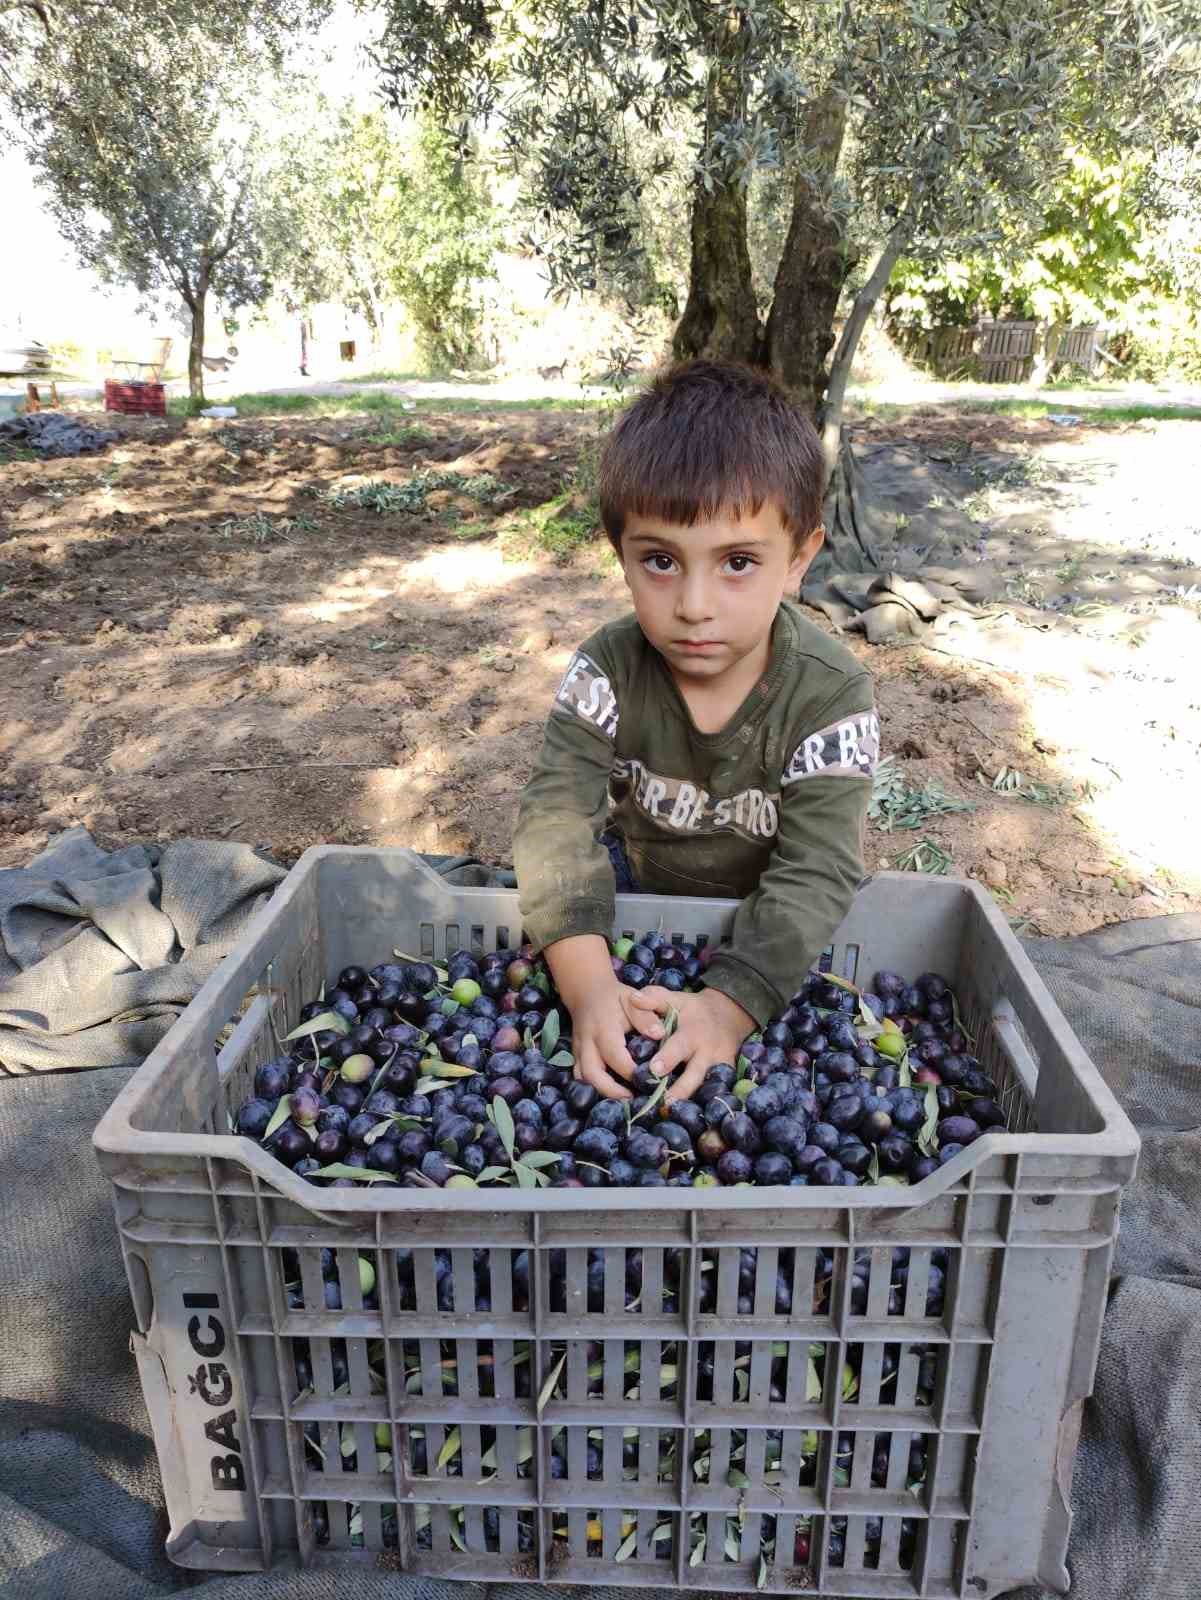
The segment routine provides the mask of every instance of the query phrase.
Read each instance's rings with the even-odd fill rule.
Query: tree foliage
[[[503,160],[522,175],[552,291],[593,288],[604,269],[634,295],[648,277],[637,209],[666,168],[640,170],[641,141],[674,132],[664,159],[683,163],[691,204],[689,298],[674,339],[677,353],[733,354],[765,363],[824,411],[835,439],[847,372],[860,332],[898,257],[956,256],[994,244],[1006,224],[1035,236],[1074,143],[1106,160],[1165,131],[1196,128],[1197,0],[1031,0],[1005,7],[982,0],[749,0],[737,6],[703,0],[386,0],[387,26],[376,51],[387,93],[399,108],[424,107],[466,147],[481,121],[496,127]],[[757,303],[747,242],[747,187],[763,171],[780,173],[791,188],[791,215],[769,307]],[[857,219],[870,212],[883,228],[830,371],[825,370],[838,294],[857,265]]]
[[[400,128],[393,116],[381,109],[362,110],[350,102],[334,107],[306,88],[287,136],[288,158],[280,167],[280,204],[296,233],[298,245],[282,271],[294,298],[303,301],[335,300],[363,314],[377,342],[382,334],[387,303],[399,301],[413,318],[423,356],[432,366],[462,366],[474,357],[482,309],[479,286],[491,273],[498,232],[495,210],[481,175],[457,159],[453,145],[428,118]]]
[[[83,264],[106,281],[131,284],[149,301],[182,300],[191,321],[189,374],[192,395],[202,397],[205,308],[213,293],[232,309],[265,299],[275,266],[292,244],[287,220],[269,201],[273,167],[280,159],[267,128],[263,83],[299,10],[287,2],[240,8],[235,27],[228,12],[175,0],[157,0],[144,10],[119,3],[97,10],[75,0],[35,17],[5,15],[20,49],[5,88],[15,124],[54,221]]]
[[[1102,163],[1081,150],[1071,150],[1065,181],[1052,198],[1033,239],[1007,221],[995,246],[974,254],[921,261],[904,257],[896,265],[885,298],[889,320],[903,327],[966,325],[980,316],[1008,316],[1063,323],[1111,320],[1130,302],[1154,295],[1178,296],[1184,288],[1170,241],[1161,238],[1143,203],[1151,158],[1141,153]]]

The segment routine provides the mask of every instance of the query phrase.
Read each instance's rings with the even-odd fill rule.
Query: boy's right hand
[[[622,1081],[632,1077],[636,1066],[625,1045],[625,1034],[632,1031],[657,1040],[664,1036],[664,1025],[651,1002],[638,991],[617,982],[606,941],[597,935],[577,935],[547,946],[545,954],[556,985],[572,1017],[572,1039],[576,1079],[588,1083],[606,1098],[627,1100],[633,1097]]]
[[[636,1032],[655,1039],[663,1038],[664,1028],[659,1017],[638,991],[615,981],[610,991],[598,986],[597,996],[572,1009],[575,1078],[590,1084],[604,1097],[621,1100],[631,1099],[631,1092],[618,1079],[629,1079],[635,1071],[635,1064],[625,1045],[625,1033]]]

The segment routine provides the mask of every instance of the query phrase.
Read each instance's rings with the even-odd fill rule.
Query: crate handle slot
[[[217,1054],[217,1069],[220,1082],[224,1085],[241,1061],[264,1025],[269,1023],[272,1019],[274,995],[260,993],[253,1000],[235,1027],[229,1038]]]
[[[993,1034],[1013,1073],[1021,1084],[1031,1104],[1034,1102],[1039,1074],[1039,1063],[1029,1047],[1017,1019],[1015,1008],[1007,998],[1003,998],[994,1007],[992,1015]]]

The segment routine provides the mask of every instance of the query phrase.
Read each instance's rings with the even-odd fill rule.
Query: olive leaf
[[[760,1553],[758,1560],[756,1579],[756,1588],[761,1590],[766,1587],[768,1580],[768,1568],[766,1559],[763,1553]]]
[[[690,1567],[698,1566],[704,1559],[707,1546],[707,1538],[705,1534],[702,1534],[697,1543],[690,1556],[689,1563]]]
[[[456,1064],[429,1061],[428,1068],[430,1075],[440,1079],[458,1079],[478,1075],[478,1069]]]
[[[732,1531],[726,1533],[724,1541],[724,1550],[728,1559],[735,1562],[740,1561],[741,1554],[738,1541]]]
[[[556,1067],[574,1067],[575,1063],[575,1057],[569,1050],[559,1050],[549,1061],[549,1065]]]
[[[448,1017],[453,1017],[461,1009],[459,1002],[450,997],[445,997],[440,1004],[440,1010],[442,1014]]]
[[[291,1103],[291,1094],[284,1094],[280,1099],[269,1121],[262,1137],[264,1142],[290,1117]]]
[[[560,1158],[559,1153],[545,1150],[536,1150],[520,1156],[521,1163],[532,1168],[543,1168],[558,1162]]]
[[[544,1382],[538,1396],[536,1408],[536,1412],[540,1417],[551,1396],[567,1358],[566,1351],[560,1357]]]
[[[538,1175],[535,1170],[526,1166],[520,1160],[513,1163],[513,1170],[516,1176],[519,1187],[530,1189],[536,1187]]]
[[[851,1400],[857,1395],[859,1382],[858,1377],[849,1364],[844,1364],[842,1369],[841,1384],[842,1396],[844,1400]]]
[[[740,1081],[746,1078],[751,1072],[751,1063],[744,1055],[739,1054],[736,1064],[736,1081]]]
[[[726,1475],[726,1483],[728,1487],[742,1489],[750,1488],[750,1479],[744,1471],[736,1468],[730,1468]]]
[[[822,1382],[814,1359],[811,1354],[807,1359],[806,1382],[806,1401],[812,1401],[820,1400],[822,1391]]]
[[[515,1139],[515,1126],[510,1108],[502,1097],[496,1095],[490,1104],[490,1114],[508,1156],[512,1161]]]
[[[452,1087],[452,1080],[448,1078],[442,1079],[430,1077],[423,1077],[415,1084],[414,1093],[426,1095]]]
[[[665,1015],[663,1040],[670,1038],[677,1029],[679,1024],[679,1015],[676,1009],[669,1006]]]
[[[545,995],[549,995],[550,991],[550,984],[547,974],[541,970],[537,970],[529,980],[532,986],[538,989]]]
[[[524,1048],[529,1049],[534,1048],[534,1040],[532,1030],[528,1026],[524,1029],[523,1038]]]
[[[478,1175],[476,1180],[478,1184],[508,1179],[511,1174],[511,1168],[493,1165],[484,1168]]]
[[[436,1470],[440,1470],[459,1453],[461,1446],[461,1435],[459,1427],[454,1427],[447,1435],[436,1461]]]
[[[451,1541],[460,1552],[466,1554],[470,1554],[468,1547],[462,1535],[459,1531],[456,1525],[452,1523],[449,1529]]]
[[[438,980],[443,983],[447,981],[448,974],[446,969],[428,961],[425,957],[412,955],[394,948],[392,954],[398,960],[408,962],[415,965],[432,965]]]
[[[898,1084],[903,1087],[912,1087],[912,1074],[909,1062],[908,1052],[907,1048],[897,1063],[898,1077]]]
[[[644,1106],[636,1115],[629,1119],[631,1125],[650,1113],[661,1101],[669,1085],[669,1076],[665,1074],[661,1079]]]
[[[880,1177],[878,1148],[873,1147],[868,1169],[868,1176],[869,1182],[874,1183],[878,1182]]]
[[[624,1538],[614,1554],[614,1560],[620,1562],[629,1558],[635,1552],[637,1541],[637,1531],[636,1529]]]
[[[879,1181],[879,1186],[907,1187],[910,1186],[908,1177],[898,1174],[882,1176]]]
[[[371,1146],[393,1128],[393,1119],[389,1117],[379,1122],[368,1132],[363,1141],[366,1146]]]
[[[548,1013],[539,1036],[539,1047],[545,1055],[549,1057],[556,1047],[560,1036],[560,1021],[557,1011],[552,1008]]]
[[[926,1115],[917,1139],[917,1145],[922,1154],[929,1157],[936,1155],[938,1148],[937,1132],[939,1113],[936,1085],[928,1084],[925,1097]]]
[[[340,1432],[340,1453],[344,1458],[356,1454],[357,1448],[352,1425],[342,1424]]]
[[[320,1014],[299,1025],[284,1036],[284,1042],[300,1038],[308,1037],[320,1032],[329,1030],[338,1032],[344,1035],[350,1032],[350,1023],[336,1012],[328,1011]]]
[[[389,1175],[383,1172],[353,1167],[343,1163],[334,1163],[318,1170],[313,1176],[332,1179],[347,1178],[357,1181],[372,1183],[386,1180]]]

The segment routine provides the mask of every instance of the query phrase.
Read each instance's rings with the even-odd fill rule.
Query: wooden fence
[[[988,383],[1022,383],[1030,380],[1040,356],[1048,370],[1068,365],[1078,366],[1090,376],[1101,351],[1097,324],[1068,328],[1031,321],[990,321],[968,326],[947,326],[916,333],[907,342],[908,352],[943,380],[971,379]]]

